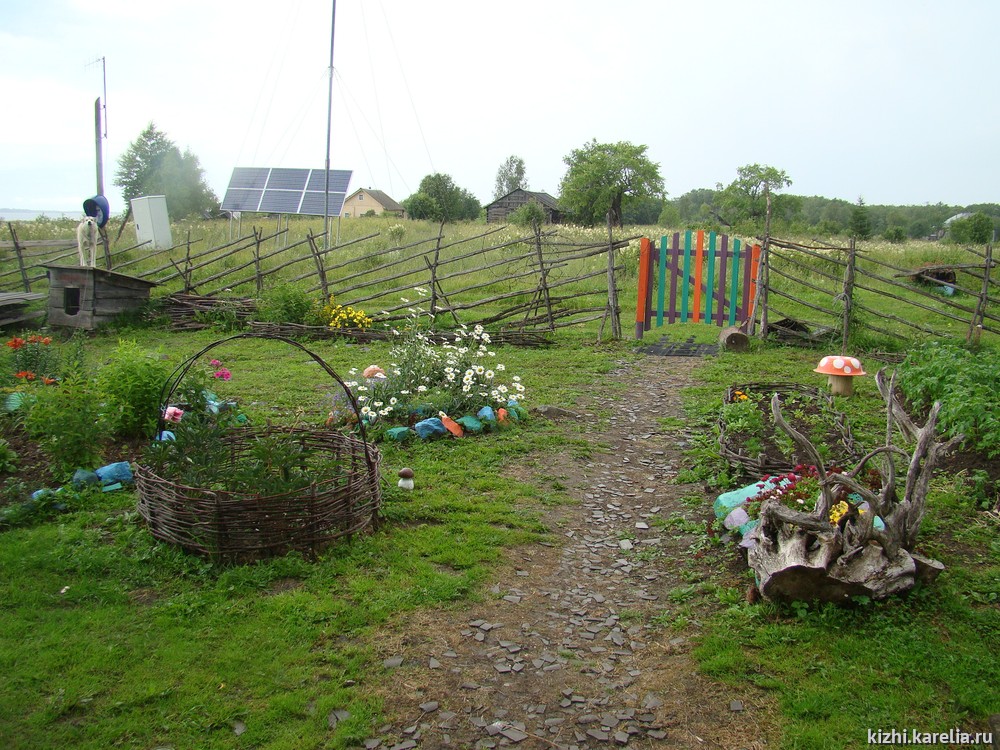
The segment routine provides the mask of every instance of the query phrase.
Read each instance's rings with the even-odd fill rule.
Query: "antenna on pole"
[[[329,249],[330,243],[329,200],[330,159],[332,117],[332,105],[333,83],[334,36],[336,13],[336,0],[332,0],[332,12],[330,46],[329,82],[328,87],[328,120],[326,138],[325,183],[324,220],[324,249]]]
[[[103,98],[99,97],[95,101],[95,137],[96,157],[97,195],[104,195],[103,156],[103,140],[108,138],[106,107],[107,94],[106,71],[106,58],[102,56],[92,61],[90,65],[100,63],[102,68],[102,82]],[[103,127],[102,124],[102,113],[103,115]]]

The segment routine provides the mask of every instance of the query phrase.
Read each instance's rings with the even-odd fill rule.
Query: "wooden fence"
[[[720,235],[698,233],[685,232],[683,245],[679,233],[661,239],[659,246],[644,238],[642,242],[636,312],[636,339],[653,323],[698,322],[721,325],[741,325],[747,332],[815,340],[825,338],[838,339],[845,350],[850,335],[866,331],[907,341],[918,336],[954,338],[963,333],[967,342],[978,341],[982,331],[1000,335],[1000,319],[991,244],[982,251],[973,248],[949,250],[966,255],[961,261],[906,268],[874,254],[859,251],[853,242],[848,246],[811,245],[767,237],[754,246]]]
[[[672,237],[664,236],[658,245],[646,238],[641,239],[635,335],[638,340],[651,328],[654,318],[657,326],[667,323],[701,322],[718,325],[735,325],[753,317],[759,269],[760,245],[746,243],[737,238],[699,230],[673,233]]]
[[[471,237],[448,241],[442,224],[437,235],[403,245],[372,250],[368,242],[380,236],[377,232],[323,250],[321,233],[290,242],[285,227],[269,234],[254,228],[253,233],[212,248],[198,249],[200,241],[190,239],[169,249],[154,250],[138,245],[106,254],[106,267],[201,298],[261,295],[268,285],[290,284],[328,300],[332,295],[337,303],[375,312],[380,323],[408,319],[419,302],[413,298],[416,287],[427,291],[419,306],[458,324],[479,324],[526,330],[553,330],[600,319],[620,331],[616,285],[606,281],[625,270],[616,261],[616,253],[638,237],[590,243],[575,242],[540,228],[511,238],[507,227],[497,227]],[[76,246],[72,241],[19,242],[14,227],[8,225],[13,242],[0,244],[0,248],[14,251],[0,266],[0,290],[29,290],[48,284],[42,265],[61,262],[76,265]]]

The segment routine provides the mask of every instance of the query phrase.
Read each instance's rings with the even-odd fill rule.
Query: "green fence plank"
[[[730,302],[729,325],[735,325],[737,313],[737,296],[739,288],[738,278],[739,279],[741,241],[734,238],[731,266],[730,295]]]

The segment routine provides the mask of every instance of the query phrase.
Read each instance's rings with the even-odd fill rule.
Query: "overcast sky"
[[[497,170],[510,154],[524,159],[530,189],[557,194],[567,154],[591,140],[644,144],[663,176],[669,197],[735,180],[737,167],[758,162],[784,170],[793,182],[787,192],[879,204],[1000,203],[996,34],[1000,31],[1000,3],[993,0],[786,0],[618,0],[612,3],[587,0],[341,0],[336,5],[331,167],[354,170],[350,189],[377,188],[402,201],[432,172],[445,172],[485,203],[491,201]],[[118,159],[149,122],[199,159],[209,185],[222,198],[234,167],[324,167],[326,146],[331,4],[328,0],[100,0],[0,0],[0,208],[77,211],[96,190],[94,100],[103,96],[102,63],[106,62],[105,188],[114,214],[125,208],[114,182]]]

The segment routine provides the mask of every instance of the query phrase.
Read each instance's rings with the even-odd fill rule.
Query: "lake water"
[[[83,210],[75,211],[44,210],[0,208],[0,220],[7,221],[32,221],[41,216],[52,219],[68,218],[75,219],[81,219],[83,215]]]

